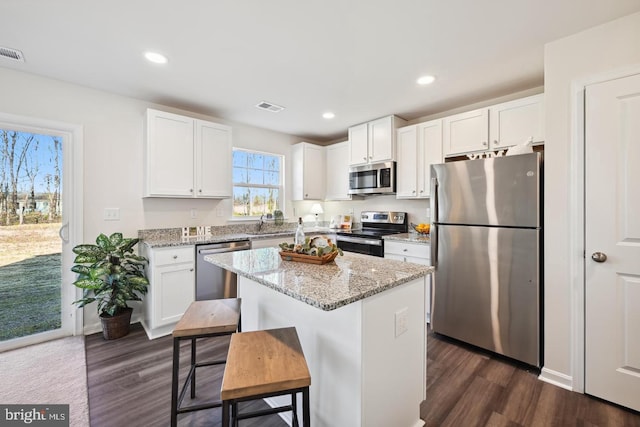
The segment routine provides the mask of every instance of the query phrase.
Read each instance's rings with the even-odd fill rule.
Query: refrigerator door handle
[[[437,248],[438,244],[437,233],[438,211],[438,183],[436,177],[432,177],[430,185],[430,209],[431,213],[430,236],[431,262],[433,267],[437,267]]]

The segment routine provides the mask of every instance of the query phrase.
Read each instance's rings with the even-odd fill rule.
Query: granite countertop
[[[311,264],[282,260],[276,247],[218,254],[205,256],[205,260],[317,308],[327,311],[333,310],[427,275],[432,272],[433,268],[416,264],[347,252],[342,256],[338,256],[335,261],[324,265]]]
[[[186,246],[200,244],[205,244],[247,240],[255,240],[280,237],[287,237],[295,235],[295,229],[290,229],[286,230],[269,228],[259,232],[247,232],[246,227],[230,226],[222,226],[220,227],[211,227],[211,235],[206,235],[182,237],[182,230],[177,228],[169,229],[160,229],[139,231],[140,243],[144,244],[151,248]],[[309,227],[304,229],[306,235],[329,234],[336,232],[328,228],[318,227]]]
[[[424,235],[416,233],[404,233],[400,234],[395,234],[383,236],[383,240],[391,240],[396,241],[416,243],[425,244],[430,244],[430,235]]]

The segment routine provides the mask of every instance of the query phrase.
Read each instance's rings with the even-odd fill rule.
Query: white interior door
[[[585,170],[585,257],[585,306],[585,393],[640,411],[640,166],[640,75],[635,75],[586,87]]]

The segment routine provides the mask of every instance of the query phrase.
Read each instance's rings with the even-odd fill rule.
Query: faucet
[[[264,223],[264,218],[263,220],[264,215],[263,213],[260,217],[258,224],[258,231],[261,231],[262,226]]]

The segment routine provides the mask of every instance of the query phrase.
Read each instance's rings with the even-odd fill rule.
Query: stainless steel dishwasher
[[[251,249],[251,244],[249,240],[238,241],[196,245],[196,300],[206,300],[228,298],[233,298],[237,297],[237,276],[236,274],[208,262],[203,259],[207,255],[238,251]]]

